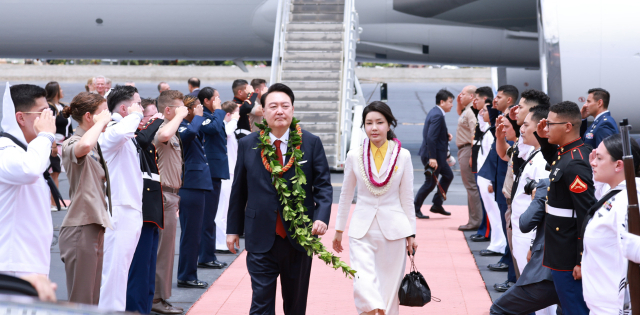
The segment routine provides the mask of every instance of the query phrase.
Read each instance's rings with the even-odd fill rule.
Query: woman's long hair
[[[364,126],[367,114],[371,112],[377,112],[383,115],[388,123],[390,128],[387,134],[387,140],[391,140],[397,137],[391,128],[397,126],[397,121],[395,117],[394,117],[390,108],[387,104],[381,101],[374,101],[364,108],[362,116],[362,122],[361,127]]]
[[[46,96],[46,100],[49,102],[53,102],[53,99],[59,96],[60,88],[59,84],[55,81],[51,81],[45,86]]]
[[[620,134],[614,134],[604,139],[603,143],[612,158],[613,161],[622,160],[623,158],[622,142],[622,138]],[[633,157],[634,167],[636,177],[640,177],[640,145],[632,138],[630,138],[631,148],[631,152]]]

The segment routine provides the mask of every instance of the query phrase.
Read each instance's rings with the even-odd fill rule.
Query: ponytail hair
[[[390,127],[387,136],[387,140],[391,140],[397,137],[396,136],[391,127],[395,128],[397,125],[397,121],[395,117],[394,117],[390,108],[387,104],[381,101],[374,101],[364,108],[362,116],[362,122],[361,127],[363,127],[368,113],[373,112],[377,112],[383,115],[388,123]]]

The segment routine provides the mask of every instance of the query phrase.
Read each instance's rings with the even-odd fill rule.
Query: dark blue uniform
[[[207,196],[211,194],[213,187],[210,175],[209,166],[205,156],[203,140],[204,136],[200,129],[205,119],[201,116],[195,116],[191,123],[184,119],[178,130],[183,144],[184,154],[184,164],[183,185],[179,191],[180,201],[180,213],[179,217],[181,229],[180,249],[179,254],[178,274],[177,279],[183,281],[190,281],[197,280],[197,267],[201,238],[202,225]]]
[[[202,240],[200,244],[199,263],[206,263],[218,260],[215,254],[216,234],[216,228],[215,219],[217,212],[221,188],[221,180],[230,178],[229,173],[227,151],[227,137],[224,123],[225,111],[219,109],[212,113],[209,109],[204,108],[204,120],[201,125],[200,130],[204,137],[203,141],[206,160],[210,166],[209,168],[211,180],[213,186],[212,193],[207,196],[205,203],[205,209],[202,226]]]
[[[590,146],[594,149],[598,146],[603,139],[613,134],[620,133],[614,119],[610,115],[609,111],[606,111],[596,118],[590,126],[587,126],[587,122],[585,118],[582,122],[581,129],[582,139],[584,143]]]

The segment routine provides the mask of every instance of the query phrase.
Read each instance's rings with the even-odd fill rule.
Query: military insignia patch
[[[576,193],[581,193],[587,190],[587,185],[582,181],[578,175],[576,175],[576,177],[570,186],[570,191]]]
[[[207,124],[211,123],[211,119],[207,119],[202,123],[203,127],[205,125],[209,125]]]
[[[593,133],[587,133],[585,136],[586,139],[593,139]]]
[[[183,132],[188,128],[185,127],[180,127],[178,130],[178,132],[182,133]]]

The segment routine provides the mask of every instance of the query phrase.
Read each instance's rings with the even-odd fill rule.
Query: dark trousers
[[[221,179],[212,178],[213,190],[205,194],[205,206],[202,225],[202,234],[201,238],[198,263],[212,262],[218,260],[215,254],[216,248],[216,229],[215,218],[217,213],[221,187]]]
[[[156,224],[148,222],[144,222],[142,228],[140,238],[137,245],[129,271],[126,299],[126,311],[133,312],[138,312],[142,314],[149,314],[151,311],[153,298],[155,291],[155,277],[159,232]]]
[[[177,279],[183,281],[198,280],[197,273],[198,255],[200,247],[204,211],[206,195],[211,193],[210,191],[190,189],[179,189],[180,202],[179,207],[179,220],[181,229],[180,234],[181,236],[180,241],[178,269]]]
[[[496,315],[529,314],[553,305],[561,303],[559,299],[552,281],[544,280],[540,282],[521,286],[513,286],[508,290],[494,302],[490,309],[490,315]]]
[[[250,314],[271,315],[275,314],[277,280],[280,275],[284,314],[289,315],[304,315],[306,311],[307,299],[312,258],[305,253],[298,251],[290,244],[289,240],[276,236],[272,247],[267,253],[247,253],[247,266],[251,279],[253,293]]]
[[[480,194],[480,198],[482,209],[482,218],[481,223],[478,229],[476,234],[484,236],[488,238],[490,237],[490,231],[491,233],[490,226],[490,222],[488,221],[486,212],[483,201],[482,202],[482,197]],[[477,174],[473,174],[475,175],[476,183],[477,181]]]
[[[555,287],[562,309],[563,315],[586,315],[590,312],[584,300],[581,280],[574,280],[572,271],[561,271],[551,270],[553,280]]]
[[[445,193],[448,191],[448,188],[453,179],[454,175],[446,160],[438,161],[437,160],[438,166],[433,174],[434,176],[425,176],[425,181],[424,183],[416,194],[414,203],[416,211],[420,210],[421,206],[423,205],[424,201],[434,188],[436,188],[437,184],[434,178],[443,175],[440,179],[440,184]],[[432,200],[432,206],[441,207],[443,202],[442,196],[437,190]],[[426,170],[427,166],[428,168],[429,159],[421,156],[421,160]]]
[[[517,281],[513,259],[510,249],[509,243],[505,249],[505,253],[500,260],[500,262],[507,264],[509,267],[507,275],[508,276],[507,280],[514,283]],[[500,211],[501,217],[501,222],[505,239],[508,239],[507,234],[506,221],[505,216],[508,209],[508,204],[498,203]]]

